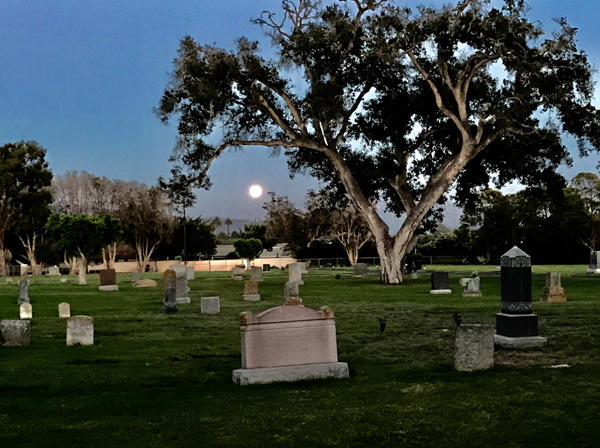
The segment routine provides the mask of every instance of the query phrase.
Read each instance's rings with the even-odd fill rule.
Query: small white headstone
[[[88,316],[75,316],[67,318],[67,330],[66,345],[69,346],[78,344],[85,345],[94,345],[94,332],[93,319]]]
[[[23,319],[32,319],[32,307],[30,303],[22,303],[20,306],[20,318]]]
[[[194,266],[186,266],[186,276],[188,281],[190,280],[194,280],[195,278],[195,271]]]
[[[68,279],[67,281],[67,278],[61,278],[61,283],[67,283]]]
[[[20,267],[20,275],[27,274],[28,270],[28,265],[26,264],[21,264]]]
[[[59,267],[55,265],[56,266],[53,266],[49,267],[47,276],[61,276]]]
[[[59,317],[62,318],[69,318],[70,316],[70,307],[69,303],[62,302],[64,303],[60,303],[58,307],[59,311]]]

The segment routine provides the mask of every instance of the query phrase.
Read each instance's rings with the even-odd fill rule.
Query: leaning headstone
[[[67,319],[67,328],[66,345],[69,346],[80,344],[81,345],[94,345],[94,330],[93,319],[88,316],[73,316],[68,318]]]
[[[270,264],[266,264],[266,263],[262,265],[262,270],[266,272],[270,272],[271,268]]]
[[[31,336],[31,325],[30,320],[2,320],[0,323],[0,331],[1,337],[4,342],[4,346],[24,346],[30,344]]]
[[[430,294],[451,294],[452,292],[449,287],[449,273],[445,271],[440,271],[436,272],[432,272],[431,277],[431,287]]]
[[[30,282],[26,273],[21,275],[19,282],[19,293],[18,304],[29,303],[30,301],[29,296],[28,298],[28,293]]]
[[[531,258],[519,248],[515,246],[501,257],[501,312],[496,315],[496,333],[494,337],[495,344],[505,348],[526,348],[542,346],[547,339],[538,335],[538,317],[532,311],[531,274]]]
[[[118,286],[116,283],[116,273],[115,269],[104,269],[99,271],[100,285],[99,290],[104,291],[118,291]]]
[[[245,269],[237,266],[232,269],[232,279],[237,280],[243,280],[243,276]]]
[[[169,269],[164,272],[165,287],[165,291],[163,301],[163,306],[162,310],[164,314],[176,314],[178,311],[176,296],[176,275],[175,271]]]
[[[70,316],[70,304],[65,302],[59,304],[58,308],[59,312],[59,318],[69,318]]]
[[[558,272],[548,272],[545,276],[546,285],[541,295],[540,300],[550,302],[566,302],[566,298],[564,290],[561,286],[561,274]]]
[[[299,285],[304,285],[302,278],[302,274],[306,272],[306,267],[305,263],[298,262],[289,264],[289,282],[295,283]]]
[[[196,279],[195,278],[195,270],[194,266],[186,266],[186,277],[188,281]]]
[[[459,371],[472,371],[490,369],[494,364],[494,336],[495,330],[493,326],[489,325],[467,324],[462,324],[457,327],[455,345],[455,361],[454,368]]]
[[[135,283],[141,280],[141,273],[139,272],[132,272],[131,275],[131,283]]]
[[[590,261],[589,268],[587,271],[588,274],[600,274],[600,251],[592,251],[590,255]]]
[[[258,282],[251,280],[245,282],[245,286],[244,291],[243,300],[250,301],[259,301],[261,300],[260,295],[258,292]]]
[[[464,278],[460,279],[460,284],[465,288],[462,294],[463,297],[481,297],[480,286],[480,277],[473,277],[469,278]]]
[[[201,314],[220,314],[220,297],[201,297]]]
[[[353,275],[354,277],[358,277],[367,278],[368,276],[368,267],[366,263],[355,263],[353,267]]]
[[[141,279],[134,284],[133,287],[140,288],[153,287],[157,287],[158,285],[156,281],[151,279]]]
[[[263,272],[261,267],[257,266],[252,266],[251,269],[251,280],[253,281],[262,282],[263,280],[262,272]]]
[[[29,303],[22,303],[20,306],[20,319],[32,319],[32,305]]]
[[[280,306],[255,315],[251,312],[243,312],[240,316],[242,346],[242,369],[233,371],[232,380],[239,385],[259,384],[329,378],[345,378],[349,376],[348,364],[338,362],[334,313],[330,307],[322,307],[319,311],[299,306]]]
[[[48,268],[48,276],[61,276],[59,267],[55,265]]]
[[[186,266],[182,265],[173,265],[168,268],[172,270],[176,273],[176,299],[178,304],[190,303],[191,301],[188,295],[189,290],[187,280],[187,271]]]
[[[284,306],[291,306],[302,305],[302,300],[299,296],[299,288],[298,284],[291,282],[286,282],[284,287],[285,299]]]

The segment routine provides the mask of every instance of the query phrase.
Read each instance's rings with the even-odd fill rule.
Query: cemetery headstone
[[[566,302],[566,298],[564,290],[561,286],[561,274],[558,272],[548,272],[545,276],[545,288],[544,288],[540,298],[541,301],[554,302]]]
[[[28,293],[30,282],[26,273],[21,275],[19,283],[19,295],[18,304],[29,303],[30,303],[30,300],[28,296]]]
[[[299,287],[297,283],[290,282],[286,282],[284,287],[285,299],[284,306],[295,306],[303,304],[302,300],[299,296]]]
[[[449,287],[449,273],[445,271],[440,271],[436,272],[432,272],[431,277],[431,287],[430,294],[451,294],[452,292]]]
[[[455,361],[454,368],[459,371],[472,371],[490,369],[494,364],[494,335],[495,331],[494,327],[490,325],[468,324],[462,324],[457,327],[455,345]]]
[[[262,269],[262,270],[266,272],[270,272],[271,268],[270,264],[265,264],[267,263],[263,264]]]
[[[61,283],[67,283],[68,281],[68,279],[66,278],[61,278]]]
[[[232,279],[237,280],[243,280],[243,276],[245,269],[238,266],[237,266],[232,269]]]
[[[499,345],[505,348],[528,348],[542,346],[547,340],[538,335],[538,317],[532,311],[531,274],[531,258],[519,248],[515,246],[501,257],[501,312],[496,315],[496,333],[494,337],[495,344]]]
[[[69,303],[63,302],[58,305],[59,314],[59,318],[69,318],[70,316],[70,305]]]
[[[28,265],[26,264],[21,264],[20,267],[20,276],[27,275],[28,271]]]
[[[481,297],[480,286],[480,277],[472,277],[468,278],[461,278],[460,283],[464,288],[462,295],[464,297]]]
[[[320,378],[345,378],[349,376],[348,364],[338,362],[334,313],[330,307],[322,307],[319,311],[303,307],[279,306],[256,315],[251,312],[244,312],[240,314],[242,358],[242,369],[234,370],[232,379],[237,384],[245,385],[295,381]]]
[[[163,301],[163,306],[162,310],[164,314],[176,314],[178,311],[178,307],[176,297],[176,274],[174,270],[169,269],[164,272],[165,287],[165,291]]]
[[[131,275],[131,283],[135,283],[141,280],[141,273],[139,272],[132,272]]]
[[[261,267],[257,266],[252,266],[251,269],[251,280],[253,281],[262,282],[263,280],[262,272],[263,272]]]
[[[115,269],[104,269],[99,271],[100,285],[99,290],[104,291],[118,291],[118,286],[116,282],[116,273]]]
[[[22,303],[20,306],[20,318],[23,319],[32,319],[32,305],[29,303]]]
[[[48,268],[48,276],[61,276],[59,267],[55,265]]]
[[[244,291],[243,300],[250,301],[261,301],[260,295],[258,292],[258,282],[251,280],[245,282],[245,286]]]
[[[13,282],[12,277],[6,277],[6,281],[7,283],[11,283]]]
[[[354,277],[358,277],[367,278],[368,276],[368,267],[366,263],[356,263],[353,267],[353,275]]]
[[[189,290],[187,280],[187,271],[186,266],[182,265],[173,265],[168,268],[172,270],[176,273],[176,299],[178,304],[184,304],[192,302],[188,295]]]
[[[600,251],[592,251],[590,255],[590,262],[589,267],[587,271],[588,274],[600,274]]]
[[[196,279],[195,278],[195,270],[194,266],[186,266],[186,278],[188,281]]]
[[[67,319],[67,328],[66,345],[69,346],[80,344],[81,345],[94,345],[94,330],[93,319],[88,316],[73,316],[68,318]]]
[[[289,264],[289,282],[295,283],[299,285],[304,285],[303,279],[301,274],[306,273],[306,267],[305,263],[297,262]]]
[[[220,298],[215,296],[216,297],[201,297],[201,314],[220,314]]]
[[[151,279],[141,279],[134,284],[133,287],[140,288],[153,287],[157,287],[158,285],[156,281]]]
[[[4,342],[4,346],[25,346],[30,344],[31,336],[31,325],[30,320],[2,320],[0,323],[0,333]]]

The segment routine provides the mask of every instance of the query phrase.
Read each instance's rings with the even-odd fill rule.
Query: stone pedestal
[[[490,325],[467,324],[463,324],[457,327],[455,346],[455,361],[454,368],[459,371],[472,371],[490,369],[494,364],[494,327]]]
[[[465,288],[462,295],[464,297],[481,297],[480,286],[480,277],[472,277],[470,278],[462,278],[460,281],[461,285]]]
[[[201,297],[201,314],[220,314],[220,297]]]
[[[540,301],[555,302],[566,302],[566,298],[564,290],[561,286],[561,276],[559,272],[548,272],[545,277],[546,285],[540,297]]]
[[[356,277],[367,278],[368,276],[368,267],[366,263],[356,263],[353,267],[353,276]]]
[[[527,347],[544,345],[546,339],[538,336],[538,318],[532,311],[531,278],[531,258],[516,246],[501,257],[501,313],[496,315],[496,334],[494,338],[496,344],[506,348],[525,348],[525,343]],[[519,343],[518,338],[528,338],[527,343],[523,340]]]
[[[285,300],[284,305],[291,306],[302,305],[302,300],[299,296],[299,288],[298,284],[291,282],[286,282],[284,286],[284,290]]]
[[[62,302],[64,303],[59,304],[58,308],[59,312],[59,318],[69,318],[70,316],[70,304],[68,303]]]
[[[93,319],[88,316],[73,316],[68,318],[67,319],[67,328],[66,345],[70,346],[78,344],[83,345],[94,345],[94,332]]]
[[[133,287],[138,288],[140,288],[157,287],[158,285],[156,281],[151,279],[142,279],[133,284]]]
[[[259,301],[261,300],[260,295],[258,292],[258,282],[251,280],[245,282],[245,287],[244,291],[243,300],[250,301]]]
[[[590,263],[589,267],[587,271],[588,274],[600,274],[600,251],[592,251],[590,255]]]
[[[30,344],[31,336],[31,325],[30,320],[2,320],[0,323],[0,330],[1,338],[4,342],[4,346],[25,346]]]
[[[451,294],[452,292],[449,287],[449,273],[445,271],[441,271],[437,272],[432,272],[431,277],[431,287],[430,294]]]

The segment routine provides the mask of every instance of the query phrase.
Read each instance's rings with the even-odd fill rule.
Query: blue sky
[[[239,0],[176,0],[167,2],[163,0],[1,0],[0,6],[0,143],[22,140],[35,140],[47,149],[50,166],[55,174],[63,174],[69,170],[87,171],[96,175],[153,184],[160,175],[168,176],[170,166],[168,160],[175,141],[175,128],[162,125],[151,111],[157,104],[167,83],[180,38],[189,34],[199,42],[233,49],[235,40],[242,35],[269,45],[258,27],[249,22],[264,10],[278,11],[280,0],[255,1]],[[210,174],[215,186],[209,191],[200,191],[193,215],[254,219],[263,218],[262,199],[251,200],[245,191],[253,183],[259,183],[268,191],[287,196],[297,205],[303,204],[307,189],[319,186],[314,180],[302,176],[290,181],[284,157],[269,159],[267,149],[253,148],[241,154],[228,154],[214,164]],[[600,17],[600,1],[530,0],[530,17],[540,20],[546,29],[552,27],[551,18],[565,16],[579,31],[579,43],[596,66],[600,65],[597,21]],[[577,162],[574,169],[564,171],[568,178],[581,171],[596,171],[596,158]],[[440,4],[447,2],[422,0],[418,2],[395,2],[399,5]]]

